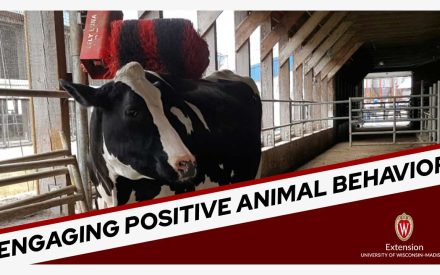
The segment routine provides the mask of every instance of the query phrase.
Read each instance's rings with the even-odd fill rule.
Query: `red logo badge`
[[[413,218],[405,213],[402,214],[396,217],[395,224],[395,228],[396,234],[401,241],[407,241],[411,236],[413,232],[414,226]]]

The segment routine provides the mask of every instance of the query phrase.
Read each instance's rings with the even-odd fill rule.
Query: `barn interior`
[[[234,70],[240,75],[253,77],[258,83],[263,106],[261,141],[262,149],[261,177],[346,161],[440,142],[440,13],[435,11],[234,11],[234,27],[231,33],[234,42]],[[79,201],[83,203],[82,210],[92,208],[91,199],[94,194],[89,182],[86,161],[88,146],[88,114],[86,109],[74,104],[67,94],[60,90],[58,79],[69,79],[79,83],[100,84],[82,71],[80,58],[81,46],[87,12],[31,11],[17,14],[10,12],[0,12],[0,27],[3,45],[15,38],[19,46],[14,53],[2,50],[1,78],[9,85],[0,88],[1,116],[0,144],[5,148],[11,146],[33,145],[29,155],[11,159],[6,157],[0,158],[0,189],[24,182],[33,184],[38,199],[14,199],[12,204],[0,204],[0,220],[6,220],[1,226],[10,225],[11,216],[28,216],[39,211],[49,209],[63,215],[75,213],[74,205]],[[223,26],[219,22],[224,11],[197,11],[197,29],[201,37],[206,40],[210,51],[210,62],[205,75],[222,68],[222,56],[218,51],[218,30]],[[12,86],[11,73],[7,74],[7,63],[3,57],[17,55],[18,64],[15,78],[28,80],[28,86]],[[252,65],[251,36],[259,31],[258,50],[258,68]],[[163,18],[163,11],[138,11],[139,19]],[[21,123],[20,133],[14,142],[6,141],[8,130]],[[7,28],[22,31],[23,44],[18,37],[6,39]],[[17,102],[22,99],[23,111],[8,110],[8,101]],[[56,172],[42,172],[34,169],[54,168]],[[62,24],[70,14],[68,27]],[[68,159],[59,162],[60,155]],[[69,188],[73,183],[81,188]],[[0,192],[0,197],[7,195]]]

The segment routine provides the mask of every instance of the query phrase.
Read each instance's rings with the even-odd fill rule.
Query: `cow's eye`
[[[134,109],[127,109],[125,112],[126,116],[131,117],[136,117],[138,114],[138,110]]]

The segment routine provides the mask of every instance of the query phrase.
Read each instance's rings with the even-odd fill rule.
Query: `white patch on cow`
[[[258,168],[257,173],[255,177],[256,179],[260,179],[261,178],[262,166],[262,158],[260,157],[259,167]]]
[[[235,175],[235,174],[234,170],[231,170],[231,174],[230,176],[232,179]]]
[[[133,189],[128,200],[127,204],[137,202],[136,198],[135,194],[136,195],[135,189],[134,191]]]
[[[134,180],[138,180],[143,178],[150,179],[154,179],[152,178],[141,174],[130,166],[123,163],[116,157],[108,151],[104,137],[103,139],[103,156],[109,173],[109,177],[114,184],[118,176],[122,176],[129,179]]]
[[[211,188],[220,186],[219,185],[219,184],[215,182],[212,182],[212,181],[209,176],[205,175],[205,179],[203,183],[199,184],[195,189],[198,190],[202,190]]]
[[[219,168],[223,170],[224,169],[224,165],[223,164],[219,164]]]
[[[176,168],[176,164],[182,157],[186,157],[190,161],[194,162],[195,158],[184,144],[176,131],[169,122],[164,113],[160,90],[146,79],[144,70],[138,62],[130,62],[120,69],[116,74],[114,81],[117,82],[121,82],[127,85],[136,93],[143,98],[151,115],[152,115],[153,121],[158,130],[163,149],[167,155],[170,166],[177,170]]]
[[[103,209],[108,207],[112,207],[117,205],[115,194],[116,194],[115,190],[112,190],[112,194],[109,196],[106,192],[101,183],[96,187],[98,194],[99,192],[100,197],[98,197],[98,205],[99,209]]]
[[[193,132],[193,128],[191,119],[183,113],[180,109],[176,107],[172,107],[170,110],[171,113],[174,114],[185,127],[186,129],[187,135],[189,135]]]
[[[244,77],[236,74],[233,72],[229,70],[221,70],[213,73],[205,78],[205,80],[212,81],[216,81],[219,79],[227,80],[236,81],[242,82],[246,84],[250,87],[256,95],[259,95],[259,91],[257,86],[252,78],[248,77]]]
[[[194,112],[207,130],[210,131],[210,130],[205,120],[203,115],[198,107],[187,101],[184,102],[194,111]]]
[[[165,185],[162,185],[160,193],[154,198],[158,198],[165,197],[175,195],[175,192],[171,190],[169,186]]]

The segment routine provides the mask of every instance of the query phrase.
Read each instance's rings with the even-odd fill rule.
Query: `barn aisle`
[[[426,144],[400,144],[380,145],[354,146],[350,147],[348,142],[341,142],[336,144],[332,147],[297,169],[300,170],[328,165],[336,163],[369,157],[408,149],[423,146]],[[370,137],[368,140],[369,143],[380,143],[389,142],[389,138],[380,137],[374,138]],[[406,137],[399,138],[399,142],[409,143],[418,141],[415,136],[408,136]]]

